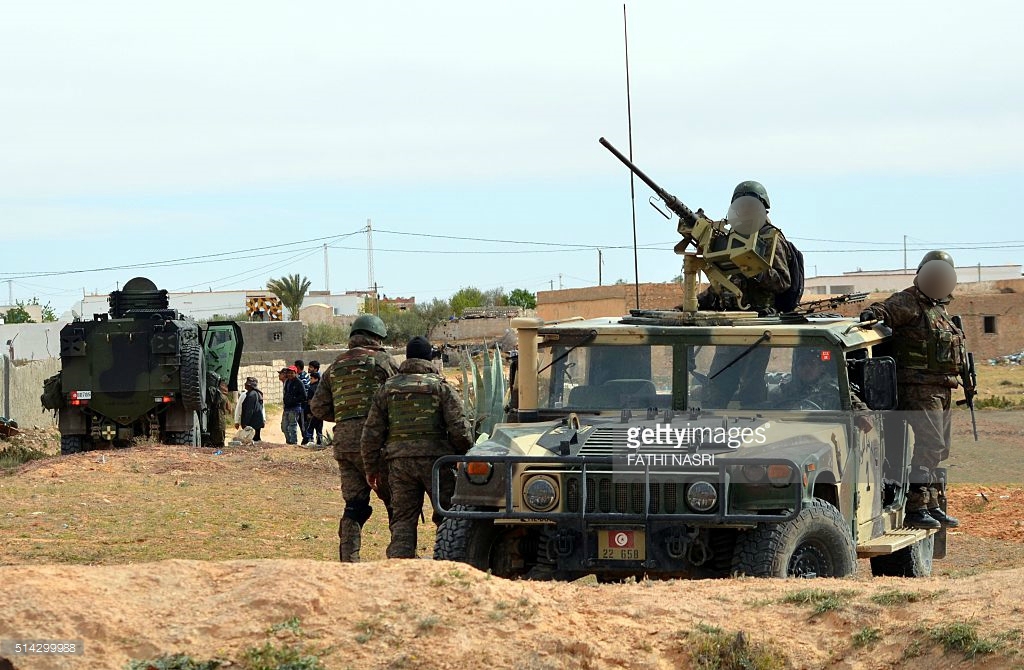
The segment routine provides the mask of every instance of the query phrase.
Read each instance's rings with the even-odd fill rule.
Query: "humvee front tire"
[[[871,557],[870,562],[873,576],[919,577],[931,577],[935,535],[929,535],[928,537],[891,554]]]
[[[491,519],[467,519],[445,518],[438,528],[435,541],[434,559],[455,561],[465,563],[483,571],[488,571],[496,576],[509,579],[524,577],[532,566],[529,562],[521,566],[512,564],[511,557],[519,555],[516,533],[521,531],[512,526],[496,526]],[[451,511],[464,511],[481,510],[482,508],[458,505],[454,505]]]
[[[733,572],[758,577],[843,577],[853,574],[857,569],[856,549],[850,531],[838,510],[826,501],[815,499],[792,520],[784,523],[763,524],[752,530],[739,533],[733,560]]]

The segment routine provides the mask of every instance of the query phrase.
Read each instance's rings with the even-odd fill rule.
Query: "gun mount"
[[[728,219],[715,221],[707,217],[702,208],[694,212],[679,199],[664,190],[602,136],[598,141],[654,191],[657,196],[679,219],[677,230],[682,238],[674,247],[675,253],[683,255],[684,293],[683,311],[696,312],[698,308],[696,294],[697,274],[703,272],[716,292],[726,291],[734,295],[741,308],[745,307],[743,289],[733,280],[738,276],[754,278],[771,267],[778,242],[778,230],[761,231],[767,220],[766,210],[756,198],[742,197],[733,202]],[[669,217],[651,198],[651,203],[663,216]],[[694,251],[687,251],[692,243]]]

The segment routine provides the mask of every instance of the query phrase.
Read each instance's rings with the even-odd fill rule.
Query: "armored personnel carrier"
[[[151,280],[139,276],[108,296],[109,312],[95,315],[91,321],[77,320],[63,327],[60,334],[61,372],[44,382],[43,406],[57,411],[62,455],[108,445],[127,446],[134,437],[152,437],[169,444],[196,445],[208,443],[222,417],[218,386],[226,383],[228,390],[237,390],[237,377],[242,350],[241,330],[235,322],[212,322],[203,326],[170,307],[166,290],[159,290]]]

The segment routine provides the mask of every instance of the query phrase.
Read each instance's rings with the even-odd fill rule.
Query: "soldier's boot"
[[[941,529],[941,523],[930,515],[928,509],[929,492],[928,494],[927,484],[911,484],[907,494],[904,519],[904,526],[910,528],[936,530]]]
[[[929,497],[927,506],[928,514],[946,528],[956,528],[960,525],[957,518],[950,516],[944,511],[942,504],[945,500],[944,487],[941,483],[935,484],[928,488]]]
[[[355,520],[346,518],[342,518],[339,524],[339,556],[341,562],[360,562],[361,537],[361,525]]]
[[[416,558],[416,551],[418,538],[415,532],[411,534],[393,531],[391,541],[387,548],[386,553],[387,558],[408,558],[406,559]]]

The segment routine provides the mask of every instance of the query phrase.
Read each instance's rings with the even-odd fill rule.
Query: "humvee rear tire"
[[[815,499],[792,520],[784,523],[763,524],[752,530],[738,533],[732,571],[740,574],[758,577],[843,577],[853,574],[857,569],[856,549],[850,531],[838,510],[826,501]]]
[[[465,563],[483,571],[488,571],[496,576],[511,579],[524,577],[533,565],[513,566],[508,559],[519,552],[509,551],[508,543],[517,541],[512,534],[516,532],[516,528],[511,526],[504,527],[496,526],[491,519],[465,519],[445,518],[438,528],[435,541],[434,559],[455,561]],[[477,507],[454,505],[452,511],[483,510]]]
[[[88,444],[84,435],[62,435],[61,440],[60,451],[61,455],[66,455],[88,451]]]
[[[891,554],[871,557],[870,562],[873,576],[918,577],[931,577],[935,535],[929,535],[928,537]]]

